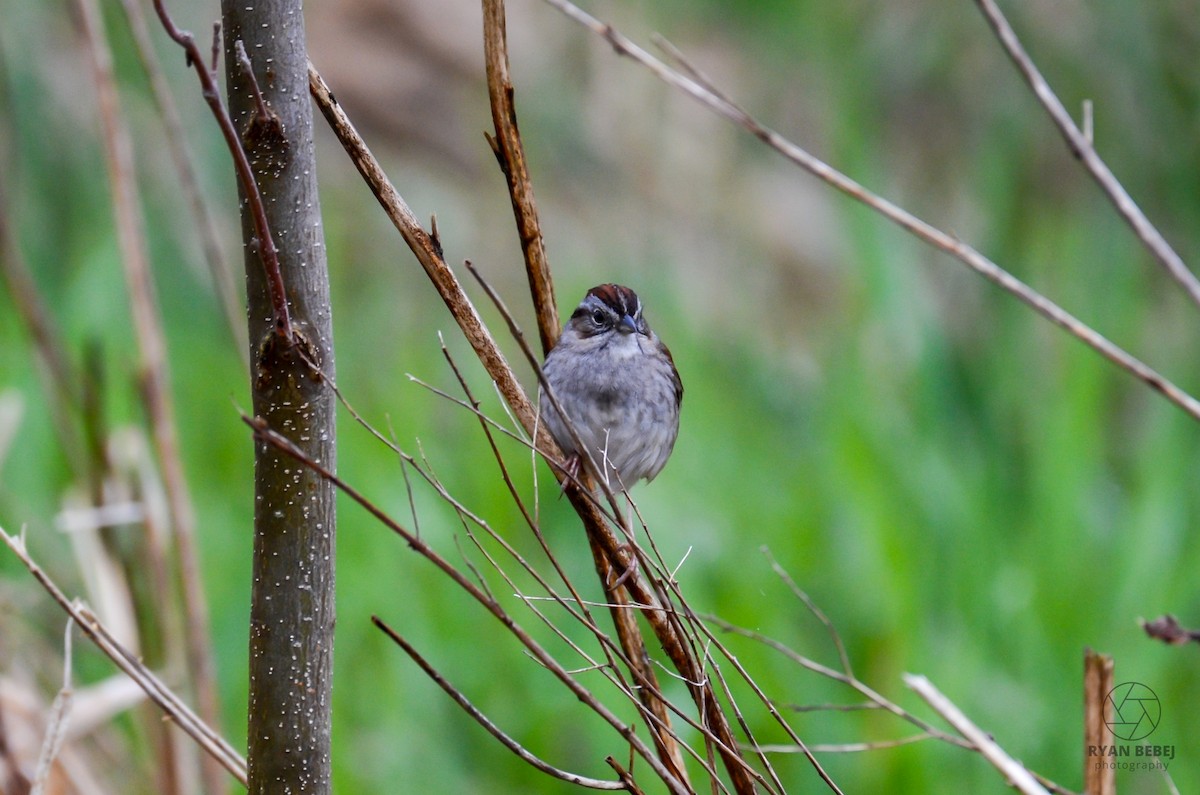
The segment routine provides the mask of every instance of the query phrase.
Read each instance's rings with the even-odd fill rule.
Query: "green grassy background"
[[[1082,649],[1112,653],[1119,681],[1141,681],[1159,693],[1164,717],[1149,741],[1177,746],[1171,772],[1182,793],[1200,787],[1200,747],[1192,715],[1200,693],[1195,653],[1147,641],[1136,622],[1169,611],[1200,625],[1197,477],[1200,427],[1156,395],[963,268],[814,181],[664,87],[543,5],[526,0],[509,8],[517,98],[562,310],[594,283],[620,280],[640,290],[655,328],[671,346],[687,388],[681,438],[669,467],[635,495],[669,561],[691,553],[678,575],[694,606],[773,636],[820,661],[837,661],[823,631],[770,571],[765,545],[839,627],[860,678],[922,715],[899,675],[925,673],[1016,758],[1067,787],[1080,788]],[[1194,392],[1196,311],[1148,257],[1074,161],[969,3],[623,2],[591,8],[640,41],[659,30],[766,123],[919,216],[953,232]],[[338,792],[567,792],[525,768],[475,726],[367,621],[376,613],[403,632],[509,732],[552,763],[600,776],[622,747],[425,562],[347,502],[339,530],[334,762]],[[92,345],[103,357],[109,423],[144,423],[132,382],[136,356],[113,230],[91,86],[68,7],[2,0],[3,169],[9,222],[76,356]],[[200,519],[200,538],[228,735],[243,743],[251,525],[251,444],[234,408],[249,404],[243,367],[219,314],[146,92],[116,13],[108,15],[135,134],[156,278],[167,330],[185,461]],[[419,444],[450,489],[526,552],[535,554],[472,418],[406,379],[453,385],[437,346],[439,329],[481,393],[488,385],[425,278],[326,132],[318,135],[341,388],[359,410],[414,452]],[[1187,260],[1200,244],[1198,23],[1189,4],[1045,1],[1005,7],[1069,110],[1092,98],[1100,153]],[[504,184],[479,132],[491,127],[479,68],[440,84],[454,103],[407,106],[429,133],[462,142],[458,157],[382,127],[363,126],[417,216],[437,215],[449,262],[476,261],[532,329]],[[12,531],[27,522],[32,550],[74,592],[83,588],[53,519],[71,482],[38,381],[30,344],[6,294],[0,294],[0,389],[23,400],[24,414],[0,471],[0,524]],[[846,792],[1007,792],[1004,782],[977,756],[931,743],[821,759]],[[231,169],[189,74],[155,30],[232,257],[237,257]],[[8,555],[0,555],[7,665],[31,649],[14,637],[56,645],[62,620]],[[409,512],[397,461],[342,415],[340,473],[403,520]],[[729,641],[765,690],[784,704],[853,701],[852,695],[747,642]],[[906,726],[878,714],[810,713],[793,720],[806,742],[844,742],[902,737]],[[589,557],[578,526],[541,469],[544,527],[568,568],[589,583]],[[418,494],[422,533],[451,555],[461,526],[427,491]],[[795,792],[819,789],[801,758],[783,758],[779,770]],[[1157,773],[1121,773],[1121,793],[1166,792]],[[442,33],[478,64],[475,23]],[[386,84],[402,67],[384,61],[350,78]],[[186,8],[181,21],[202,32],[216,8]],[[508,447],[520,485],[532,493],[528,457]],[[761,711],[749,710],[761,740],[783,741]],[[334,83],[352,118],[372,111]],[[318,67],[349,57],[313,43]],[[107,674],[106,663],[87,658],[84,676]]]

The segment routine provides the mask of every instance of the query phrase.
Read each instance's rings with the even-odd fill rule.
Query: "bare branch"
[[[673,792],[683,793],[688,791],[635,733],[633,727],[623,722],[591,693],[585,688],[503,609],[501,605],[424,541],[394,520],[363,495],[324,466],[307,455],[289,440],[270,428],[260,419],[242,415],[243,422],[253,429],[256,439],[291,457],[330,483],[400,537],[413,549],[432,563],[489,612],[544,666],[578,698],[603,719],[641,755]]]
[[[952,256],[1091,348],[1114,364],[1145,383],[1196,420],[1200,420],[1200,402],[1150,367],[965,243],[922,220],[873,192],[761,123],[734,104],[700,83],[663,63],[607,24],[599,21],[566,0],[544,0],[549,4],[608,42],[618,54],[629,57],[649,70],[661,80],[685,93],[719,115],[742,127],[787,159],[841,192],[865,205],[928,244]]]
[[[1080,129],[1027,53],[1006,18],[993,0],[975,0],[1007,54],[1063,136],[1071,152],[1083,165],[1152,256],[1160,263],[1196,304],[1200,305],[1200,282],[1158,230],[1147,218],[1098,154],[1092,142],[1092,114],[1090,101],[1084,106],[1085,130]]]
[[[356,167],[391,220],[422,266],[484,366],[528,433],[535,426],[535,411],[491,334],[442,256],[440,247],[420,225],[411,210],[392,184],[314,66],[309,63],[310,89],[314,100]],[[548,434],[542,434],[548,443],[542,449],[554,449]]]
[[[223,738],[199,717],[170,689],[153,673],[144,666],[138,657],[118,642],[87,606],[78,600],[71,601],[43,569],[34,562],[27,552],[24,538],[11,536],[0,526],[0,537],[21,561],[35,579],[105,655],[133,680],[166,715],[197,742],[199,746],[244,785],[247,783],[246,762]]]
[[[195,544],[195,513],[182,463],[171,391],[165,338],[151,277],[133,156],[133,143],[121,111],[112,61],[97,0],[77,0],[88,42],[88,48],[99,104],[113,204],[114,217],[140,357],[140,383],[166,491],[187,619],[185,638],[186,657],[201,715],[207,723],[218,725],[219,710],[207,604]],[[212,765],[205,765],[204,775],[211,788],[217,786],[220,774]]]
[[[779,576],[792,592],[805,606],[825,627],[830,636],[839,656],[843,672],[851,679],[855,678],[845,646],[836,628],[824,613],[807,594],[800,588],[792,577],[777,561],[765,545],[760,549],[767,557],[774,572]]]
[[[904,682],[960,733],[994,766],[1002,773],[1009,784],[1025,795],[1048,795],[1047,791],[1024,766],[1014,760],[986,733],[973,723],[924,676],[905,674]]]
[[[510,79],[506,39],[504,0],[483,0],[484,44],[489,98],[496,135],[487,139],[506,177],[523,254],[544,355],[547,354],[556,342],[560,329],[551,273],[546,254],[526,159],[517,124],[513,86]]]
[[[184,49],[188,66],[195,69],[201,85],[203,98],[210,107],[233,159],[239,182],[245,194],[258,241],[258,253],[261,259],[272,303],[275,333],[290,345],[293,340],[293,332],[277,247],[270,229],[262,197],[249,160],[234,124],[221,100],[217,79],[215,64],[217,47],[214,38],[213,67],[208,66],[192,34],[177,27],[165,7],[165,0],[153,0],[156,12],[169,37]]]
[[[184,127],[169,84],[164,74],[151,38],[141,0],[121,0],[121,6],[128,21],[137,55],[149,80],[152,96],[165,128],[165,141],[175,166],[184,199],[190,209],[205,261],[232,337],[244,363],[248,364],[248,346],[243,304],[238,295],[231,268],[223,255],[218,231],[212,214],[201,190],[192,156],[188,148]],[[211,69],[216,69],[215,58]]]
[[[507,734],[470,702],[464,694],[452,684],[398,633],[376,616],[372,616],[372,622],[408,654],[410,658],[470,716],[502,744],[525,762],[551,777],[589,789],[613,791],[623,791],[628,789],[623,782],[594,779],[557,768],[534,755]]]

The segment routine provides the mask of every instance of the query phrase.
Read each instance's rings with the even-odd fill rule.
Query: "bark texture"
[[[290,338],[281,332],[280,315],[272,303],[272,283],[259,257],[264,245],[256,236],[243,191],[243,217],[253,413],[329,470],[335,469],[335,401],[330,384],[334,371],[328,272],[318,197],[302,6],[299,0],[223,1],[226,67],[230,111],[252,165],[279,258],[281,279],[290,312]],[[249,793],[325,793],[330,791],[330,712],[334,616],[335,491],[331,484],[271,446],[259,442],[255,450],[255,533],[250,638],[248,740]],[[241,40],[255,78],[252,82],[236,45]],[[255,96],[255,82],[265,102],[266,114]]]

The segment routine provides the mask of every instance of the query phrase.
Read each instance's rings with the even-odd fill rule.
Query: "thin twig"
[[[438,249],[395,189],[316,70],[309,64],[310,92],[351,159],[426,272],[504,398],[527,433],[537,432],[536,445],[539,450],[556,450],[557,446],[537,420],[537,413],[517,381],[515,375]],[[631,589],[634,600],[650,606],[643,614],[670,660],[684,678],[695,681],[699,665],[679,631],[669,610],[663,609],[655,593],[634,577],[624,586]],[[752,792],[761,776],[738,755],[730,724],[709,688],[691,690],[693,699],[719,743],[726,766],[739,793]],[[607,525],[587,493],[579,489],[567,489],[567,495],[586,527],[598,569],[608,585],[607,562],[620,561],[625,571],[630,552]],[[652,681],[653,671],[647,667],[632,670],[635,682]],[[636,631],[636,622],[621,631]]]
[[[819,712],[846,712],[871,711],[883,709],[879,704],[872,702],[853,704],[839,704],[833,703],[811,704],[787,704],[784,708],[798,713]]]
[[[1150,367],[965,243],[876,194],[755,119],[737,106],[690,77],[666,65],[607,24],[599,21],[566,0],[543,0],[602,38],[619,54],[630,58],[648,69],[662,81],[680,90],[719,115],[742,127],[787,159],[841,192],[865,205],[928,244],[952,256],[1091,348],[1162,395],[1194,419],[1200,420],[1200,402]]]
[[[253,70],[253,65],[247,53],[242,39],[237,39],[234,43],[234,51],[237,64],[246,80],[252,96],[258,117],[262,119],[268,119],[274,115],[268,107]]]
[[[67,733],[67,726],[74,695],[72,680],[73,651],[72,646],[72,631],[75,621],[68,615],[64,637],[63,664],[63,683],[51,706],[46,722],[46,732],[40,752],[33,780],[33,785],[30,795],[42,795],[50,776],[53,763],[58,757]]]
[[[1038,782],[1030,771],[1009,756],[991,737],[972,722],[924,676],[905,674],[903,678],[906,684],[971,743],[986,759],[1002,773],[1009,784],[1025,795],[1048,795],[1047,790]]]
[[[405,639],[377,616],[372,616],[372,622],[392,640],[445,692],[471,717],[502,744],[525,762],[551,777],[589,789],[613,791],[626,790],[625,784],[619,781],[609,781],[591,778],[557,768],[536,756],[507,734],[482,712],[457,688],[451,683],[435,668]]]
[[[808,595],[802,590],[791,576],[774,557],[768,547],[764,546],[759,549],[767,558],[773,570],[810,612],[826,628],[837,651],[843,672],[851,679],[856,678],[853,672],[847,651],[838,631],[832,622]]]
[[[177,27],[165,7],[165,0],[153,0],[156,12],[168,36],[184,49],[188,66],[195,69],[201,85],[203,98],[210,107],[233,159],[239,183],[244,191],[258,242],[257,250],[262,262],[271,299],[275,333],[289,345],[295,340],[277,248],[269,226],[264,204],[250,162],[234,124],[221,100],[217,79],[214,46],[213,63],[210,69],[192,34]]]
[[[705,619],[724,631],[751,639],[779,652],[802,667],[815,673],[846,685],[890,713],[942,741],[964,748],[971,749],[971,745],[960,738],[940,730],[904,709],[856,678],[830,667],[826,666],[798,653],[784,644],[761,633],[732,624],[716,616],[704,615]]]
[[[703,655],[707,670],[711,670],[712,677],[716,679],[746,739],[748,747],[752,749],[775,785],[775,791],[785,793],[786,789],[769,757],[757,749],[759,742],[742,712],[726,679],[721,666],[711,653],[712,646],[716,646],[720,651],[733,665],[738,674],[742,676],[778,721],[782,721],[782,716],[775,710],[773,705],[737,660],[728,654],[728,650],[710,634]],[[811,755],[806,753],[810,763],[833,792],[842,795],[841,790],[825,772],[822,767]],[[784,728],[796,741],[795,746],[804,752],[806,746],[788,726]],[[701,621],[691,622],[699,625],[702,632],[706,630]],[[689,619],[693,615],[688,607]]]
[[[86,33],[102,123],[113,202],[114,217],[140,357],[140,382],[169,505],[185,611],[187,615],[185,641],[186,655],[201,716],[207,724],[219,725],[219,710],[207,604],[195,544],[195,513],[182,463],[171,391],[165,338],[152,283],[135,170],[132,141],[121,110],[112,61],[97,0],[77,0]],[[203,776],[213,791],[220,786],[219,770],[206,763]]]
[[[932,735],[925,733],[921,733],[902,738],[871,742],[831,744],[808,744],[808,749],[815,753],[856,753],[895,748],[932,739]],[[772,744],[759,746],[755,749],[767,753],[800,753],[803,749],[797,746],[789,745]]]
[[[79,600],[70,600],[53,580],[28,554],[24,537],[13,537],[0,526],[0,537],[54,601],[69,615],[89,639],[143,690],[155,704],[205,751],[245,786],[247,782],[246,761],[215,731],[199,717],[170,689],[152,672],[143,665],[138,657],[118,642],[94,614]]]
[[[702,620],[697,622],[700,628],[750,687],[772,717],[784,730],[806,758],[817,774],[830,790],[838,795],[842,795],[842,791],[790,724],[786,721],[772,700],[767,696],[738,659],[709,629]],[[732,702],[732,695],[725,684],[723,676],[719,678]],[[774,776],[774,771],[763,756],[763,761]],[[753,737],[744,726],[753,744]]]
[[[1147,218],[1097,152],[1092,142],[1090,101],[1085,107],[1085,132],[1078,127],[1024,48],[1011,25],[993,0],[976,0],[977,4],[1007,54],[1063,136],[1072,154],[1080,161],[1149,252],[1196,303],[1200,306],[1200,282],[1158,230]]]
[[[520,240],[543,351],[546,355],[556,342],[559,331],[559,322],[550,269],[546,254],[526,159],[517,124],[513,87],[509,74],[509,62],[507,50],[504,0],[483,0],[484,46],[489,97],[496,138],[488,137],[488,141],[507,180],[517,230]]]
[[[128,21],[137,55],[149,80],[152,96],[165,128],[165,141],[176,169],[184,199],[190,209],[205,261],[232,338],[243,361],[247,364],[249,355],[244,306],[239,298],[230,265],[222,252],[221,239],[208,204],[200,187],[196,168],[188,146],[183,123],[170,86],[164,74],[150,34],[141,0],[121,0],[121,6]]]
[[[393,519],[367,498],[320,463],[314,460],[285,437],[265,425],[263,420],[242,415],[242,419],[254,432],[256,439],[281,451],[325,479],[405,541],[410,547],[432,563],[498,620],[526,649],[579,699],[604,720],[641,755],[673,792],[683,793],[687,791],[662,764],[655,753],[635,733],[633,727],[623,722],[588,690],[577,682],[538,642],[505,611],[503,607],[428,544]]]

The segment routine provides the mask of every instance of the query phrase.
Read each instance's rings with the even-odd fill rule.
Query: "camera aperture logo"
[[[1114,737],[1128,741],[1139,741],[1149,736],[1159,724],[1161,717],[1161,705],[1157,696],[1148,686],[1135,682],[1128,682],[1117,685],[1105,698],[1112,711],[1112,719],[1106,722]]]
[[[1167,770],[1175,755],[1175,745],[1154,745],[1140,743],[1158,728],[1162,715],[1161,703],[1152,688],[1137,682],[1126,682],[1117,685],[1106,695],[1106,707],[1111,710],[1111,717],[1105,721],[1114,738],[1127,742],[1123,744],[1088,746],[1088,756],[1096,759],[1095,765],[1125,770]],[[1123,759],[1123,757],[1134,757],[1139,759]]]

